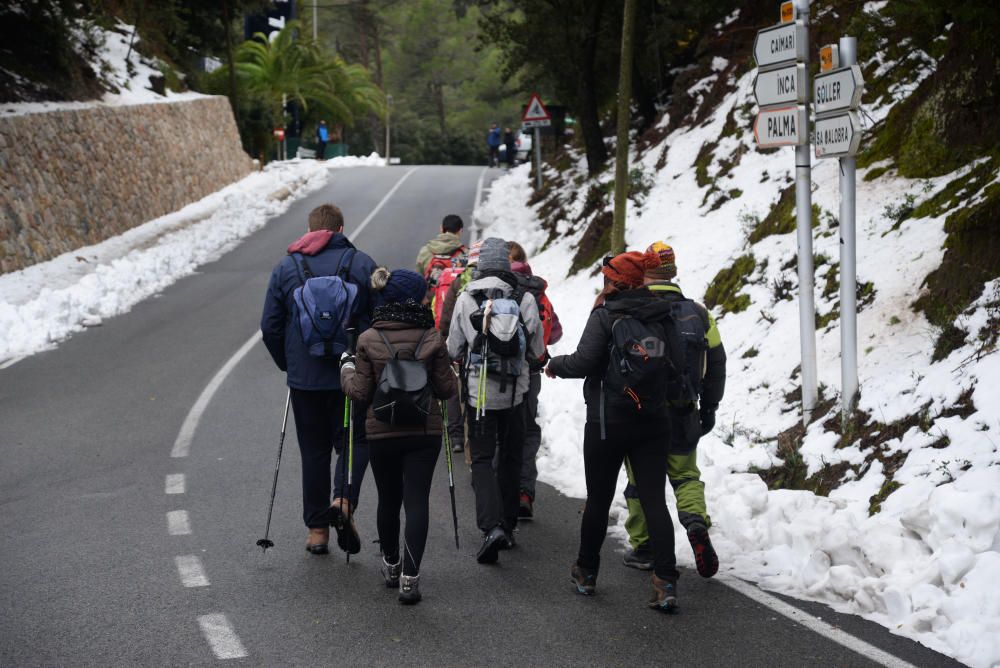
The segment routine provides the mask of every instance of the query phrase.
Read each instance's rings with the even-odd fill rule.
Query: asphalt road
[[[608,542],[596,597],[574,595],[567,575],[576,550],[581,499],[567,499],[543,484],[539,490],[537,522],[522,524],[517,550],[502,553],[499,566],[478,566],[473,557],[479,539],[466,467],[456,465],[461,550],[454,547],[443,456],[432,494],[432,524],[421,576],[422,604],[403,608],[381,582],[374,524],[375,486],[368,477],[357,517],[365,548],[347,564],[341,552],[318,558],[303,551],[298,457],[291,417],[271,533],[276,546],[264,554],[253,544],[262,534],[285,395],[283,379],[259,343],[225,377],[201,418],[185,458],[170,457],[180,427],[206,385],[256,330],[269,271],[291,241],[304,231],[307,211],[325,201],[342,206],[350,235],[405,175],[404,181],[354,241],[383,265],[407,267],[447,212],[470,220],[477,184],[500,174],[478,168],[402,167],[337,170],[324,189],[298,202],[230,253],[131,311],[0,372],[0,665],[205,665],[219,662],[214,652],[246,655],[229,662],[250,665],[624,665],[873,665],[870,659],[786,618],[718,581],[684,572],[680,585],[681,615],[667,616],[645,609],[649,576],[620,566],[620,546]],[[915,665],[947,665],[950,660],[861,619],[833,613],[821,605],[791,602],[852,635]],[[168,475],[184,477],[184,493],[166,493]],[[178,557],[195,586],[183,586]]]

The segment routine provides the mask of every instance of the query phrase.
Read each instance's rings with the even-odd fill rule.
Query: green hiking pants
[[[676,497],[678,514],[681,524],[686,528],[693,522],[705,523],[706,527],[711,527],[711,520],[707,512],[704,493],[704,484],[700,479],[700,473],[696,461],[697,450],[693,449],[688,455],[667,455],[667,475]],[[650,541],[645,517],[638,496],[629,460],[625,458],[625,465],[629,483],[625,491],[628,513],[625,526],[633,550]]]

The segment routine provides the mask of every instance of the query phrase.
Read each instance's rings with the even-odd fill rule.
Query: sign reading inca
[[[796,64],[778,69],[759,72],[754,81],[754,93],[757,103],[761,107],[776,105],[802,103],[807,102],[808,92],[805,82],[806,78],[806,69],[804,64]]]

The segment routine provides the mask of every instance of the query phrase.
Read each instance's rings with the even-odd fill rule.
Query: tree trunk
[[[597,95],[597,78],[594,71],[598,44],[598,39],[604,4],[603,0],[596,0],[591,3],[587,24],[590,28],[583,40],[582,49],[580,91],[581,108],[579,121],[585,144],[589,175],[594,176],[602,170],[607,161],[608,156],[600,126]]]
[[[229,94],[229,100],[236,123],[239,124],[238,100],[238,94],[237,81],[235,67],[235,51],[232,33],[232,26],[233,20],[232,13],[231,0],[223,0],[223,18],[225,26],[225,31],[228,66]]]
[[[611,237],[611,250],[614,255],[625,251],[625,221],[627,210],[627,201],[629,185],[629,141],[630,111],[633,65],[633,45],[632,41],[635,21],[636,0],[625,0],[620,61],[620,74],[618,95],[616,160],[615,171],[614,216]]]

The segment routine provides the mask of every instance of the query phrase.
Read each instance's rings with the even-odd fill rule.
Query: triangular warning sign
[[[526,122],[533,121],[544,121],[552,119],[549,113],[544,107],[538,94],[534,92],[521,120]]]

